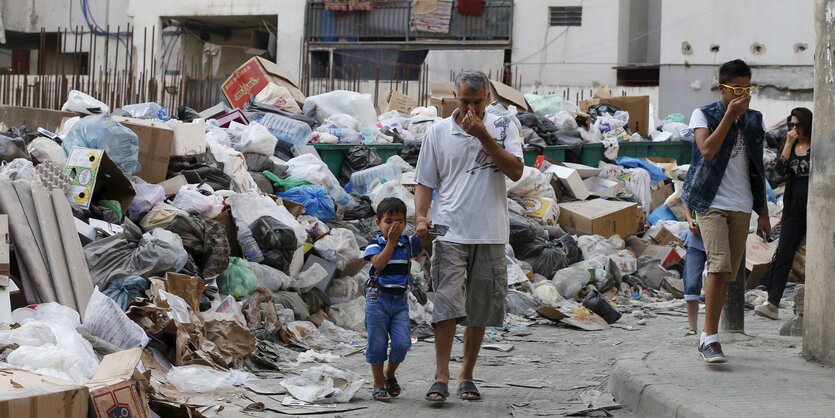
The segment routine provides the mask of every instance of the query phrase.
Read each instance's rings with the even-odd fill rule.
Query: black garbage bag
[[[188,123],[191,123],[193,120],[201,118],[200,114],[195,110],[189,107],[185,106],[179,106],[177,113],[177,118],[181,121]]]
[[[783,175],[779,174],[776,170],[776,165],[771,165],[766,167],[766,178],[770,185],[772,189],[777,188],[786,183],[788,176]]]
[[[765,133],[764,138],[766,142],[768,148],[777,149],[781,149],[785,140],[788,130],[787,126],[784,125],[780,127],[772,130]]]
[[[349,221],[365,219],[374,216],[374,213],[371,201],[369,197],[354,193],[350,194],[351,199],[351,203],[343,207],[343,220]]]
[[[549,241],[542,238],[538,238],[533,241],[526,244],[518,245],[519,251],[514,246],[514,251],[518,259],[528,262],[531,266],[534,272],[545,277],[552,277],[557,271],[570,265],[565,249],[560,241]]]
[[[10,136],[0,135],[0,161],[7,162],[11,162],[18,158],[30,159],[26,150],[26,145],[22,139],[9,137]]]
[[[428,297],[423,289],[410,277],[410,283],[409,289],[412,294],[416,299],[420,305],[425,306],[428,301]]]
[[[544,227],[535,221],[529,218],[511,213],[509,216],[509,242],[518,256],[517,246],[528,244],[535,240],[547,237],[547,233]]]
[[[270,180],[260,172],[256,172],[250,171],[249,173],[261,192],[265,194],[271,195],[277,192],[277,191]]]
[[[523,135],[525,144],[530,147],[538,148],[542,150],[547,146],[546,142],[532,129],[524,126],[521,130],[521,134]]]
[[[41,136],[38,132],[31,129],[24,125],[18,127],[14,127],[10,128],[8,132],[2,134],[12,138],[19,139],[23,141],[27,145],[37,138]]]
[[[417,166],[417,161],[419,156],[422,143],[421,141],[405,141],[403,147],[400,152],[401,158],[413,166]]]
[[[571,234],[565,234],[556,240],[561,246],[564,250],[568,259],[569,265],[577,263],[584,260],[583,255],[581,250]]]
[[[89,212],[91,218],[103,221],[114,224],[121,224],[122,220],[117,213],[116,213],[110,208],[105,206],[99,205],[90,205]]]
[[[582,145],[584,141],[578,128],[573,130],[559,131],[555,132],[557,140],[557,145],[561,145],[574,146]]]
[[[668,272],[661,264],[660,260],[647,256],[642,256],[637,259],[637,270],[634,274],[643,281],[646,285],[648,287],[655,290],[660,290],[664,278],[668,276]]]
[[[605,114],[614,115],[618,111],[622,111],[622,109],[616,106],[610,104],[603,103],[595,105],[589,107],[587,114],[591,116],[593,120]]]
[[[211,165],[214,160],[212,153],[204,153],[199,155],[189,156],[170,156],[167,174],[167,178],[170,178],[178,174],[184,170],[186,170],[194,166],[201,165]]]
[[[298,247],[298,243],[293,229],[283,224],[275,218],[268,216],[262,216],[249,225],[252,235],[263,255],[265,259],[260,263],[273,267],[286,273],[295,251]]]
[[[330,309],[330,299],[320,288],[314,287],[307,291],[299,294],[307,307],[310,314],[313,314],[322,309],[326,311]]]
[[[183,171],[183,173],[193,173],[199,175],[205,184],[210,186],[214,191],[223,190],[231,190],[232,181],[231,177],[218,168],[206,165],[197,165]]]
[[[534,315],[536,310],[541,306],[541,303],[533,296],[529,294],[515,290],[509,288],[505,300],[506,313],[521,316],[530,316]]]
[[[340,183],[344,185],[350,181],[351,176],[354,172],[363,170],[380,165],[382,161],[378,154],[372,149],[368,147],[360,145],[349,148],[341,167],[339,178]]]
[[[243,153],[246,163],[248,171],[253,172],[273,171],[275,164],[269,157],[258,153],[246,152],[248,153]]]
[[[111,279],[107,287],[102,293],[114,300],[120,306],[123,311],[127,310],[131,302],[137,298],[147,298],[146,291],[150,289],[150,281],[140,276],[132,275]]]
[[[294,153],[292,149],[293,145],[292,143],[279,139],[278,140],[274,152],[274,156],[284,161],[288,161],[294,157]]]
[[[593,290],[585,297],[582,303],[584,307],[588,308],[591,311],[600,316],[609,324],[611,324],[619,320],[622,316],[620,312],[613,307],[599,291]]]
[[[195,264],[198,275],[205,278],[216,276],[226,270],[229,264],[230,246],[225,232],[225,228],[221,223],[201,215],[185,216],[178,214],[166,229],[180,236],[184,247],[189,256],[189,260]]]

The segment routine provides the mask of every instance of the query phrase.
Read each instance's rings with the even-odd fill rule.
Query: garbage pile
[[[369,96],[340,90],[299,100],[289,87],[270,82],[235,111],[220,105],[200,112],[182,107],[173,118],[155,102],[114,109],[81,92],[72,92],[65,109],[77,113],[54,126],[18,126],[0,134],[0,210],[7,217],[14,256],[8,272],[20,285],[29,306],[12,311],[0,330],[0,362],[17,373],[47,376],[91,395],[127,387],[149,403],[131,403],[132,412],[168,416],[180,410],[199,417],[219,408],[215,391],[290,395],[270,408],[289,414],[299,405],[348,402],[365,382],[360,375],[323,364],[364,349],[364,294],[370,267],[361,250],[376,236],[375,208],[385,197],[398,197],[408,205],[407,220],[415,220],[413,169],[426,131],[439,120],[436,108],[413,108],[408,115],[393,109],[378,116]],[[543,163],[539,168],[526,167],[520,181],[507,183],[510,231],[506,254],[510,289],[507,296],[508,327],[526,317],[547,319],[585,330],[603,330],[627,313],[645,321],[655,309],[673,309],[683,294],[681,275],[686,226],[678,197],[686,169],[671,160],[621,157],[597,167]],[[535,113],[519,113],[496,102],[487,109],[521,126],[528,145],[596,141],[627,125],[628,115],[610,105],[597,107],[594,123],[581,126],[579,119],[547,98],[531,102]],[[409,299],[413,337],[432,337],[428,254],[412,260]],[[352,144],[339,171],[333,173],[309,144]],[[366,144],[404,142],[402,153],[384,159]]]

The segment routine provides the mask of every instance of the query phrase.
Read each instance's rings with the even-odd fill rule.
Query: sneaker
[[[766,302],[766,303],[759,305],[754,308],[754,312],[756,315],[774,320],[778,320],[778,308],[770,303]]]
[[[709,344],[700,346],[700,351],[705,362],[710,364],[715,363],[722,363],[726,362],[726,359],[719,342],[714,342]]]

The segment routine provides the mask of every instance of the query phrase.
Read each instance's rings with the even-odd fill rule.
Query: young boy
[[[697,349],[706,363],[724,363],[726,359],[719,341],[718,327],[730,280],[735,280],[744,252],[752,209],[758,213],[758,234],[766,238],[771,234],[765,189],[765,172],[763,164],[763,138],[765,130],[761,113],[748,108],[751,98],[751,68],[740,59],[724,63],[719,69],[719,84],[720,100],[693,111],[690,124],[696,139],[693,149],[691,166],[684,185],[682,200],[698,214],[699,226],[707,255],[708,277],[705,283],[705,326]]]
[[[702,287],[702,276],[705,268],[706,256],[705,250],[697,222],[694,218],[689,207],[685,206],[685,216],[690,228],[686,243],[686,249],[684,278],[685,292],[684,299],[686,300],[689,329],[687,336],[693,336],[697,334],[698,324],[698,313]]]
[[[411,344],[408,299],[408,284],[412,258],[420,253],[421,249],[420,241],[416,235],[411,237],[402,235],[406,224],[407,207],[401,199],[391,197],[385,199],[378,205],[376,223],[382,232],[365,249],[364,257],[372,263],[371,274],[366,293],[366,310],[365,323],[368,336],[368,345],[366,349],[366,361],[371,364],[373,379],[373,400],[388,402],[393,398],[399,396],[401,389],[395,377],[395,371],[403,360]],[[391,344],[388,366],[384,369],[389,339]]]

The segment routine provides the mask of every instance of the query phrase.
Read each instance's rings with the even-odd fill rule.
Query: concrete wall
[[[513,35],[512,62],[516,64],[525,84],[536,85],[581,85],[602,84],[614,85],[616,81],[616,72],[612,67],[618,62],[619,42],[619,2],[604,0],[516,0],[515,5]],[[582,26],[563,27],[549,27],[549,6],[578,6],[583,5],[583,19]]]
[[[305,0],[221,0],[191,1],[151,0],[131,0],[127,11],[139,31],[144,27],[159,27],[161,23],[160,18],[166,16],[239,16],[264,15],[278,15],[277,62],[289,71],[298,82],[300,74],[302,58],[302,43],[305,19]],[[156,56],[161,57],[161,36],[157,35]],[[141,38],[135,42],[135,47],[140,50],[143,46]],[[157,62],[157,67],[162,64]],[[144,46],[150,49],[150,45]]]
[[[817,37],[816,88],[813,128],[813,146],[808,207],[806,283],[805,299],[803,352],[806,357],[830,365],[835,365],[835,311],[830,303],[835,292],[835,283],[832,279],[832,273],[835,268],[835,260],[832,256],[835,239],[835,224],[831,221],[835,215],[835,171],[831,168],[835,162],[835,124],[830,116],[835,112],[835,85],[833,59],[833,45],[835,41],[835,1],[816,0],[815,23]]]
[[[86,28],[87,24],[83,16],[80,0],[8,0],[3,2],[3,8],[2,13],[6,30],[25,32],[39,32],[42,27],[49,31],[55,31],[58,27],[65,28],[73,28],[77,26]],[[109,23],[115,32],[116,25],[126,26],[128,21],[125,11],[127,9],[129,0],[89,0],[92,17],[103,29]]]
[[[450,81],[450,72],[455,73],[462,69],[475,69],[484,71],[486,73],[492,71],[495,77],[496,71],[500,71],[503,64],[504,54],[504,50],[431,50],[427,55],[425,61],[429,69],[429,80],[434,81]]]

